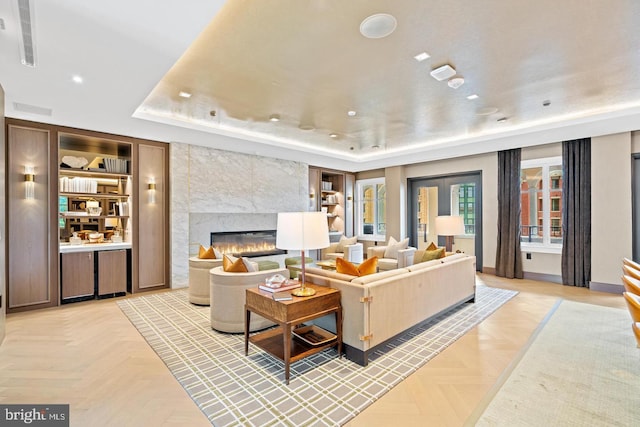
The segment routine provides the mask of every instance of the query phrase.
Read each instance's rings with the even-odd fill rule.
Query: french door
[[[410,245],[424,250],[432,241],[439,246],[445,246],[445,236],[439,236],[435,227],[435,217],[443,215],[463,216],[465,227],[465,233],[454,237],[454,245],[452,249],[476,256],[476,267],[480,272],[482,268],[482,177],[481,170],[464,174],[432,177],[414,178],[409,179],[409,204],[408,208],[409,216],[408,220]]]

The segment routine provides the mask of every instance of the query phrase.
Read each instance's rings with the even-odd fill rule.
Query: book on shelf
[[[281,286],[277,288],[273,288],[263,284],[259,285],[259,289],[265,291],[273,293],[291,290],[300,287],[300,283],[296,281],[297,282],[290,282],[290,284],[288,284]]]
[[[277,301],[281,301],[292,300],[293,298],[291,294],[287,291],[281,291],[277,292],[274,292],[272,295],[273,300]]]

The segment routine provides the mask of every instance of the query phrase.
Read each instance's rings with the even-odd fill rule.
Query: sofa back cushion
[[[350,283],[364,285],[377,281],[409,272],[409,270],[405,268],[401,268],[399,269],[395,269],[383,271],[377,273],[355,278]]]
[[[317,276],[322,276],[326,277],[330,279],[334,279],[349,282],[358,276],[346,274],[339,273],[335,271],[330,270],[326,270],[314,267],[307,267],[305,272],[313,274]]]

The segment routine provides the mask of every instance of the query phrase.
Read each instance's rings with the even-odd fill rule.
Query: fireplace
[[[223,232],[211,232],[210,237],[211,245],[223,253],[231,254],[235,256],[247,256],[252,257],[283,254],[287,252],[276,248],[276,230],[262,230],[260,231],[245,231]]]

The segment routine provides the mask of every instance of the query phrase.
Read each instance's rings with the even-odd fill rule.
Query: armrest
[[[371,257],[376,256],[379,258],[383,258],[386,247],[387,246],[371,246],[367,248],[367,258],[373,258]]]
[[[413,247],[408,247],[410,248],[399,250],[398,253],[398,268],[402,268],[407,267],[413,265],[414,256],[417,248]]]
[[[363,243],[358,243],[351,245],[344,245],[344,258],[348,261],[354,263],[359,263],[363,262]]]
[[[333,242],[326,248],[321,249],[321,255],[320,259],[325,260],[323,259],[327,259],[327,256],[324,254],[331,253],[335,253],[338,245],[338,242]]]

